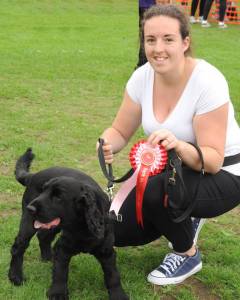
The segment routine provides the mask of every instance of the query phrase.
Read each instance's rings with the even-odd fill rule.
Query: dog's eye
[[[55,187],[53,188],[51,194],[52,192],[52,196],[54,196],[58,197],[62,194],[62,190],[58,187]]]
[[[52,198],[54,201],[58,201],[58,203],[61,199],[62,191],[58,188],[56,188],[52,190],[51,194]]]

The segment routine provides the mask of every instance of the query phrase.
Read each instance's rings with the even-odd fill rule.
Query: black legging
[[[226,0],[219,0],[220,4],[219,11],[219,21],[221,22],[225,21],[224,20],[226,9]],[[206,20],[207,20],[209,14],[213,1],[214,0],[206,0],[206,2],[204,8],[203,19]]]
[[[167,210],[163,207],[164,189],[164,173],[149,178],[147,186],[145,191],[143,203],[143,215],[144,229],[136,223],[135,198],[136,188],[132,190],[123,204],[119,212],[122,216],[123,222],[115,222],[115,242],[116,246],[120,246],[141,245],[146,244],[158,238],[163,235],[172,242],[174,250],[178,252],[184,252],[191,248],[193,241],[193,234],[191,221],[190,217],[180,223],[175,223],[169,218]],[[202,218],[210,218],[218,216],[236,207],[240,202],[240,175],[239,177],[222,170],[214,175],[206,174],[201,181],[197,197],[197,202],[191,216]],[[199,179],[199,173],[187,168],[183,168],[183,176],[190,195],[193,195],[194,191]]]
[[[195,15],[199,1],[199,0],[192,0],[191,7],[191,16],[195,16]],[[199,14],[199,16],[203,16],[204,8],[206,0],[200,0]]]

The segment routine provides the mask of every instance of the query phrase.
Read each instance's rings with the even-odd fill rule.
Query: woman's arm
[[[193,127],[195,132],[197,143],[202,151],[205,165],[205,170],[210,173],[214,174],[218,172],[222,166],[224,158],[224,151],[225,147],[227,126],[228,114],[228,102],[220,107],[210,112],[195,116],[193,120]],[[178,154],[187,165],[192,168],[196,170],[200,170],[201,164],[197,152],[194,147],[185,142],[179,141],[178,145],[176,146],[176,150]]]
[[[101,136],[104,139],[105,143],[103,147],[104,154],[106,163],[112,163],[113,157],[113,153],[119,152],[128,142],[131,137],[135,132],[139,126],[141,122],[141,106],[133,101],[125,90],[123,101],[111,127],[106,129]]]

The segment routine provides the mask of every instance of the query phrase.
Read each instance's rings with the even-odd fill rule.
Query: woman
[[[106,141],[103,147],[106,163],[112,163],[114,154],[123,149],[138,128],[142,124],[148,143],[154,146],[160,143],[168,150],[174,149],[185,165],[183,169],[183,177],[191,195],[193,195],[199,180],[199,172],[201,168],[201,162],[196,148],[187,142],[197,144],[202,151],[206,172],[202,180],[198,191],[196,204],[191,216],[208,218],[223,214],[238,205],[240,198],[240,162],[239,157],[234,155],[240,153],[240,131],[234,116],[234,110],[229,97],[228,86],[224,77],[217,69],[205,61],[196,59],[191,56],[191,41],[189,31],[188,19],[179,7],[172,5],[160,5],[151,7],[145,14],[143,21],[143,33],[145,50],[148,62],[133,73],[127,84],[122,104],[111,127],[105,130],[101,137]],[[115,224],[116,246],[138,245],[147,243],[163,235],[172,243],[174,252],[167,255],[159,267],[152,271],[148,276],[148,281],[155,284],[162,285],[179,283],[200,270],[202,266],[200,252],[193,243],[193,231],[190,217],[179,223],[174,223],[170,218],[163,204],[165,173],[150,177],[144,194],[143,209],[144,229],[137,224],[135,213],[135,188],[130,192],[122,206],[120,212],[123,218],[123,222]],[[224,157],[233,156],[234,160],[230,159],[230,166],[223,167]]]

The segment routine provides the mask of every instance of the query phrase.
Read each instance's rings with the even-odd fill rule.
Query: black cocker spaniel
[[[71,257],[82,252],[94,255],[101,265],[104,273],[105,284],[109,294],[109,299],[114,300],[125,300],[129,299],[125,293],[121,285],[119,273],[116,266],[116,255],[113,247],[114,243],[114,238],[113,225],[108,213],[110,205],[107,196],[93,179],[80,171],[68,168],[52,167],[34,174],[30,173],[29,169],[34,156],[30,147],[18,160],[16,164],[15,175],[17,180],[26,187],[23,197],[22,211],[22,215],[19,232],[12,247],[11,252],[12,256],[8,275],[11,282],[16,285],[22,284],[23,280],[23,257],[31,239],[36,232],[39,242],[42,260],[48,260],[53,259],[53,264],[52,283],[50,288],[47,293],[48,298],[52,300],[64,300],[68,299],[68,289],[67,285],[68,275],[68,270]],[[51,244],[56,234],[61,231],[61,235],[55,244],[52,253]]]

